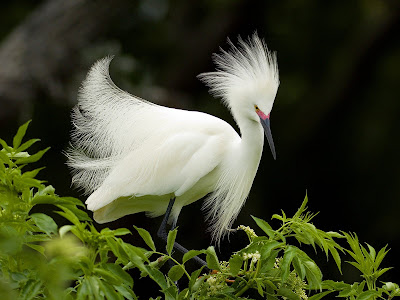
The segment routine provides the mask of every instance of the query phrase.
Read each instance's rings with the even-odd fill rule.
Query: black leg
[[[167,235],[166,227],[171,211],[175,201],[175,197],[171,198],[166,211],[165,215],[159,228],[157,232],[158,237],[162,239],[165,243],[167,243],[168,233]],[[179,244],[179,243],[175,242],[174,244],[174,248],[183,254],[188,252],[188,250],[184,247]],[[207,269],[207,263],[203,260],[197,256],[192,259],[202,266],[205,266]],[[173,229],[176,227],[172,228]]]

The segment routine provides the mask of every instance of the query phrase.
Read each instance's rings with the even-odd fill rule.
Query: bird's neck
[[[240,129],[242,142],[241,140],[240,150],[241,154],[245,160],[249,165],[249,167],[257,169],[260,161],[264,142],[264,136],[262,127],[260,123],[246,118],[237,120],[238,125]]]

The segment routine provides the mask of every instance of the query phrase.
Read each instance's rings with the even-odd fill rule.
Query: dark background
[[[27,138],[42,138],[40,148],[52,147],[40,163],[47,167],[39,176],[54,186],[59,195],[85,198],[70,186],[70,176],[62,151],[67,149],[71,125],[69,113],[76,100],[77,91],[90,65],[100,58],[110,54],[116,55],[111,67],[111,76],[118,85],[131,93],[163,105],[207,112],[233,123],[229,112],[207,93],[207,88],[196,79],[197,74],[214,69],[210,55],[221,46],[227,49],[226,38],[248,37],[256,30],[272,50],[277,51],[281,82],[271,117],[271,125],[277,151],[277,160],[273,161],[270,150],[266,147],[249,199],[235,223],[256,227],[250,216],[254,215],[268,220],[282,209],[291,216],[300,205],[307,190],[310,211],[321,213],[313,220],[316,226],[324,230],[357,232],[360,239],[379,249],[388,243],[391,249],[383,266],[395,266],[381,280],[398,282],[400,271],[400,159],[399,155],[400,103],[398,94],[400,58],[400,2],[375,0],[361,1],[249,1],[215,0],[193,1],[177,0],[123,1],[96,1],[68,0],[35,1],[22,0],[3,3],[0,15],[0,137],[9,141],[21,123],[33,119]],[[183,208],[179,221],[178,241],[190,248],[206,248],[210,243],[199,202]],[[142,213],[108,224],[111,228],[141,226],[155,234],[161,218],[149,219]],[[227,255],[245,245],[246,236],[241,231],[220,245],[220,257],[226,259]],[[326,277],[347,281],[361,280],[356,272],[350,271],[341,277],[332,265],[323,270]],[[325,266],[323,254],[319,251],[316,258]],[[134,234],[130,241],[140,243],[138,235]]]

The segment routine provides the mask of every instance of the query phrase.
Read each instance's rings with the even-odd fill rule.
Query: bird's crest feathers
[[[258,37],[257,33],[254,33],[252,37],[245,41],[239,36],[238,41],[238,46],[235,46],[228,38],[228,43],[231,47],[230,51],[226,51],[221,48],[221,53],[213,56],[218,71],[203,73],[197,77],[210,87],[210,92],[214,95],[222,98],[225,105],[227,105],[230,109],[235,105],[235,101],[241,101],[243,97],[257,95],[272,96],[268,99],[274,100],[279,84],[279,75],[275,51],[270,53],[264,41]]]

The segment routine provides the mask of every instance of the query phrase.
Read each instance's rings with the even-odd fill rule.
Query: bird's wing
[[[237,141],[238,136],[228,124],[222,125],[221,132],[210,132],[190,130],[190,122],[186,128],[181,128],[178,134],[173,134],[158,144],[152,139],[147,140],[142,146],[129,154],[115,166],[99,188],[88,198],[86,203],[88,208],[93,211],[101,208],[120,197],[132,195],[136,196],[153,195],[173,195],[180,196],[192,188],[198,181],[209,173],[221,163],[227,150],[233,141]],[[228,125],[230,129],[225,133]]]
[[[109,75],[109,65],[112,58],[108,57],[97,61],[90,70],[80,89],[78,96],[78,104],[74,109],[72,113],[73,130],[71,138],[71,146],[67,153],[68,161],[67,163],[72,170],[73,176],[73,183],[84,190],[88,195],[99,187],[115,165],[124,157],[142,145],[151,136],[157,132],[161,134],[168,130],[168,123],[161,117],[168,114],[169,108],[159,106],[123,91],[114,84]]]

